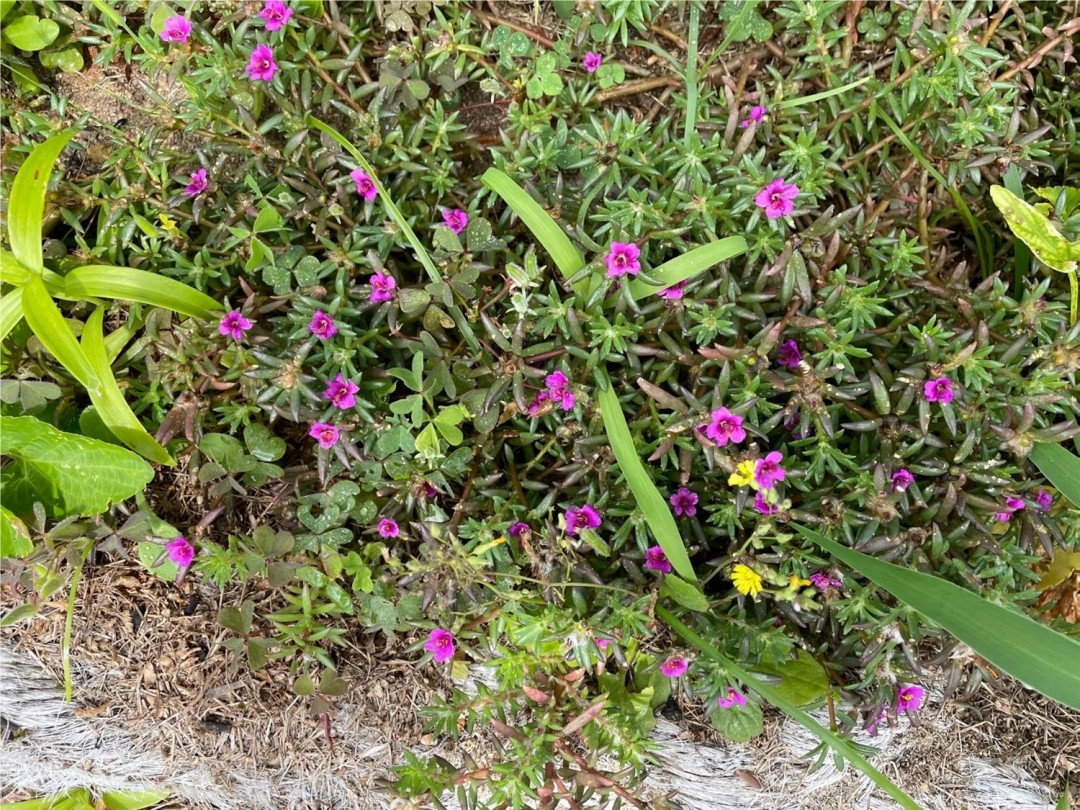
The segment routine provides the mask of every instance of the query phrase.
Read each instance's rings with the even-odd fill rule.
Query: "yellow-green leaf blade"
[[[22,293],[21,288],[14,288],[0,297],[0,341],[5,338],[23,318]]]
[[[654,269],[650,275],[660,281],[659,285],[650,284],[643,280],[635,279],[629,286],[629,292],[634,299],[638,300],[651,294],[655,294],[722,262],[745,252],[748,246],[744,238],[740,236],[731,236],[699,247],[666,262]]]
[[[1056,271],[1072,273],[1077,272],[1078,264],[1074,247],[1040,211],[1004,187],[995,185],[990,188],[991,196],[1013,233],[1022,240],[1039,260]]]
[[[0,506],[0,557],[17,558],[25,558],[33,552],[33,543],[26,525],[16,516],[6,508]]]
[[[22,304],[24,316],[37,337],[49,352],[93,395],[98,386],[97,375],[60,311],[48,293],[42,280],[35,275],[22,288]]]
[[[207,295],[174,279],[157,274],[131,268],[100,265],[91,265],[77,268],[66,276],[65,290],[67,294],[81,300],[98,297],[132,301],[172,310],[187,316],[208,319],[223,308],[219,303]]]
[[[41,228],[47,187],[56,158],[75,133],[70,131],[56,135],[35,147],[20,168],[12,185],[7,214],[9,244],[16,259],[27,270],[41,274],[43,267]]]
[[[1048,480],[1074,505],[1080,506],[1080,459],[1062,446],[1055,444],[1038,444],[1032,450],[1030,458]]]

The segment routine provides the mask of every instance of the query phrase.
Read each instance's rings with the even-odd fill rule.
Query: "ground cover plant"
[[[244,595],[220,609],[233,666],[282,671],[331,745],[335,700],[349,688],[338,672],[353,634],[368,634],[459,682],[428,712],[438,734],[493,728],[503,752],[487,762],[405,758],[389,789],[436,805],[448,790],[466,807],[646,806],[633,792],[648,760],[654,712],[670,701],[704,705],[715,728],[733,741],[753,738],[770,704],[814,728],[828,754],[864,769],[903,806],[916,806],[847,740],[852,729],[915,722],[931,682],[960,699],[1007,673],[1063,704],[1080,709],[1076,595],[1080,584],[1076,285],[1080,224],[1072,47],[1077,4],[764,2],[710,4],[623,0],[542,4],[307,0],[174,4],[151,2],[4,3],[4,187],[2,448],[4,583],[29,596],[2,620],[15,624],[64,587],[105,555],[132,555],[171,587],[271,593],[271,611]],[[125,114],[110,121],[63,89],[65,69],[124,79],[108,92]],[[471,664],[490,666],[491,680],[465,690]],[[804,713],[827,704],[829,729]]]

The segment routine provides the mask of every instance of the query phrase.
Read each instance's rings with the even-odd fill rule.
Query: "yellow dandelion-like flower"
[[[755,477],[756,461],[748,459],[739,463],[735,472],[730,475],[728,481],[729,485],[734,486],[743,486],[750,485],[754,490],[758,489]]]
[[[162,227],[167,231],[171,231],[176,230],[176,223],[167,215],[162,212],[159,216],[159,221]]]
[[[789,581],[789,587],[794,588],[807,586],[812,584],[809,579],[802,578],[792,575]]]
[[[736,564],[733,568],[731,575],[731,579],[735,587],[741,594],[753,597],[763,590],[762,578],[757,572],[743,564]]]

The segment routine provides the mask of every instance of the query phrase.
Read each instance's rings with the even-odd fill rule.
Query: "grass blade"
[[[222,306],[211,297],[187,285],[173,279],[153,273],[124,267],[93,265],[78,268],[66,276],[65,292],[82,300],[98,297],[133,301],[172,310],[191,317],[210,319],[216,311],[222,310]]]
[[[1080,459],[1065,448],[1055,444],[1036,444],[1029,457],[1046,478],[1075,506],[1080,506]]]
[[[650,478],[639,456],[617,396],[606,373],[602,372],[607,389],[596,391],[606,432],[619,466],[640,508],[653,535],[677,573],[688,582],[697,582],[696,576],[688,556],[677,525],[666,501]]]
[[[99,385],[97,375],[60,311],[45,288],[44,282],[35,275],[22,288],[22,303],[24,315],[29,325],[43,345],[93,396]]]
[[[70,130],[54,136],[35,147],[20,168],[12,185],[7,212],[8,233],[11,250],[19,264],[28,270],[40,274],[44,270],[41,237],[42,222],[46,192],[56,158],[75,133]]]
[[[993,603],[972,592],[932,575],[922,573],[879,560],[838,544],[809,529],[793,524],[796,531],[924,616],[942,627],[993,665],[1046,696],[1074,709],[1080,710],[1080,643],[1037,622],[1023,614]]]
[[[1013,240],[1014,280],[1013,294],[1018,298],[1022,297],[1023,280],[1027,278],[1030,271],[1032,257],[1031,252],[1019,237],[1014,235]],[[1014,163],[1002,177],[1002,183],[1007,189],[1019,198],[1023,198],[1024,193],[1019,169]]]
[[[650,275],[662,282],[658,287],[641,280],[633,280],[629,286],[630,295],[636,300],[661,291],[695,275],[721,262],[743,253],[747,250],[747,243],[742,236],[731,236],[699,247],[666,262],[654,269]]]
[[[811,95],[786,100],[774,105],[780,109],[786,109],[806,104],[818,102],[833,96],[841,94],[857,87],[869,81],[873,76],[869,75],[862,78],[839,87]]]
[[[4,339],[23,318],[22,293],[21,288],[14,288],[0,298],[0,340]]]
[[[802,725],[843,757],[907,810],[921,810],[920,806],[901,789],[879,771],[850,744],[840,736],[823,726],[807,713],[785,699],[777,690],[758,679],[719,652],[662,606],[657,606],[655,610],[657,617],[668,624],[684,641],[697,648],[703,654],[721,664],[748,687]]]

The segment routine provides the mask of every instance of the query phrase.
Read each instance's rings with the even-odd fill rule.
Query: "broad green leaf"
[[[29,512],[34,501],[40,501],[52,517],[60,518],[72,515],[89,516],[105,512],[111,504],[122,501],[141,491],[153,478],[153,468],[129,450],[76,434],[65,433],[32,417],[5,417],[0,417],[0,453],[11,459],[1,472],[5,506],[17,515]]]
[[[745,706],[736,705],[726,708],[717,708],[710,716],[710,720],[713,726],[729,740],[736,743],[746,743],[760,735],[763,729],[763,716],[760,706],[755,702],[749,700]]]
[[[31,15],[26,15],[17,18],[3,28],[3,36],[17,48],[26,51],[40,51],[56,40],[60,30],[59,26],[55,21]]]
[[[100,384],[93,367],[58,308],[50,296],[40,278],[32,277],[22,288],[22,304],[25,318],[37,337],[45,347],[93,396]]]
[[[65,289],[67,295],[84,300],[97,297],[133,301],[172,310],[187,316],[208,319],[224,308],[219,303],[207,295],[183,283],[155,273],[123,267],[92,265],[77,268],[66,276]]]
[[[6,250],[0,249],[0,281],[7,284],[22,285],[29,279],[31,273],[16,260],[15,255]]]
[[[22,295],[22,288],[12,288],[0,298],[0,340],[4,339],[23,318]]]
[[[154,564],[162,555],[164,551],[164,546],[158,543],[147,541],[138,543],[137,548],[137,555],[141,563],[152,573],[159,578],[167,582],[174,582],[178,576],[179,570],[178,565],[166,556],[161,564],[156,566]]]
[[[1062,235],[1044,214],[1004,187],[995,185],[990,189],[992,199],[1001,212],[1012,232],[1023,241],[1037,258],[1049,267],[1060,272],[1076,273],[1078,265],[1076,248]]]
[[[43,67],[58,69],[66,73],[73,73],[81,71],[84,66],[84,62],[81,47],[76,46],[65,48],[61,50],[46,51],[40,54],[38,58]]]
[[[776,665],[759,664],[755,666],[753,671],[776,676],[781,679],[780,683],[774,686],[775,690],[794,705],[805,706],[822,698],[828,690],[828,680],[825,671],[819,662],[803,649],[797,649],[795,660],[788,660]]]
[[[171,795],[168,791],[141,791],[120,793],[112,792],[104,792],[101,798],[103,805],[110,810],[144,810],[162,802]]]
[[[52,137],[36,147],[21,166],[11,187],[7,216],[9,243],[16,260],[29,271],[41,274],[43,270],[41,230],[46,190],[56,158],[76,132],[68,131]]]
[[[283,457],[287,449],[286,442],[272,433],[266,426],[259,423],[252,423],[244,429],[244,441],[249,452],[257,459],[264,462],[275,462]]]
[[[279,228],[282,224],[282,218],[278,211],[271,206],[267,205],[260,209],[253,226],[253,233],[261,233]]]
[[[1080,507],[1080,459],[1062,446],[1055,444],[1037,444],[1032,450],[1030,458],[1048,480],[1075,506]]]
[[[942,627],[994,666],[1044,695],[1074,709],[1080,709],[1080,643],[1043,625],[1016,611],[993,603],[972,592],[937,577],[882,561],[840,545],[811,530],[795,525],[796,531],[930,620]]]
[[[1080,552],[1057,549],[1051,561],[1036,586],[1040,591],[1052,588],[1064,581],[1075,572],[1080,570]]]
[[[1080,208],[1080,188],[1061,186],[1053,186],[1049,187],[1033,188],[1034,193],[1051,204],[1052,207],[1056,207],[1060,197],[1064,194],[1063,209],[1061,213],[1061,218],[1068,218],[1076,209]],[[1011,188],[1015,195],[1020,193]]]
[[[23,522],[5,507],[0,506],[0,557],[17,558],[25,558],[33,552],[33,544],[28,530]]]
[[[699,588],[674,576],[666,576],[661,587],[661,594],[669,597],[682,606],[690,610],[698,612],[706,612],[709,608],[709,602]]]
[[[666,262],[654,269],[650,275],[660,281],[660,286],[653,285],[641,280],[633,280],[629,286],[630,295],[636,300],[661,291],[695,275],[721,262],[743,253],[747,250],[747,243],[742,236],[732,236],[704,245]]]
[[[607,389],[596,391],[606,432],[618,464],[653,535],[677,573],[685,580],[696,583],[697,579],[684,546],[679,530],[666,501],[653,483],[640,458],[618,399],[606,372],[602,372]]]

